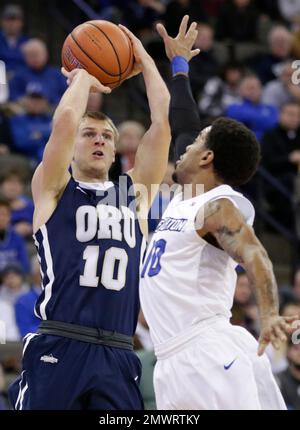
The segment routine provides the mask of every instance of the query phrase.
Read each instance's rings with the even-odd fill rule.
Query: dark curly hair
[[[256,171],[261,158],[260,151],[260,146],[254,134],[248,128],[238,121],[226,118],[219,118],[212,123],[212,127],[207,137],[205,144],[206,148],[212,150],[214,154],[213,166],[216,174],[227,184],[233,186],[239,186],[249,181]]]

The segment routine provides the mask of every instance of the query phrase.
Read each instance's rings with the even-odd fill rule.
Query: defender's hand
[[[281,343],[287,341],[287,334],[291,334],[295,329],[292,323],[300,318],[298,316],[284,317],[277,315],[279,316],[271,316],[266,318],[262,318],[261,323],[261,332],[258,343],[259,341],[258,355],[260,356],[264,353],[266,348],[269,343],[271,343],[275,349],[279,349]]]
[[[90,86],[90,92],[99,92],[104,93],[106,94],[111,93],[111,89],[101,84],[100,81],[93,76],[89,74],[86,70],[82,69],[73,69],[73,70],[69,72],[63,66],[61,69],[62,74],[67,78],[67,85],[69,86],[71,85],[73,80],[78,76],[82,75],[86,76],[89,80]]]
[[[132,44],[135,60],[133,71],[127,79],[140,73],[143,69],[145,67],[150,63],[154,63],[152,58],[147,52],[139,39],[126,27],[120,24],[119,25],[120,29],[125,32],[129,38]]]
[[[194,22],[190,25],[188,31],[187,28],[189,17],[188,15],[185,15],[182,20],[180,26],[178,34],[175,38],[170,37],[167,32],[164,26],[159,23],[156,27],[159,34],[162,38],[164,42],[165,46],[166,54],[170,61],[176,56],[182,56],[188,61],[200,53],[200,49],[192,49],[193,46],[197,37],[198,31],[196,28],[198,23]]]

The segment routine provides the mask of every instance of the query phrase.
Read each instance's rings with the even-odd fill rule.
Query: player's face
[[[201,131],[201,132],[195,140],[193,144],[187,146],[186,151],[180,158],[176,163],[175,174],[172,178],[177,182],[181,184],[187,183],[191,181],[191,177],[199,172],[199,163],[207,151],[205,144],[207,136],[211,129],[211,127],[208,127]]]
[[[81,171],[90,171],[92,170],[100,174],[107,173],[115,158],[115,139],[113,129],[107,121],[103,121],[90,118],[85,118],[82,122],[79,128],[74,154],[74,161]]]

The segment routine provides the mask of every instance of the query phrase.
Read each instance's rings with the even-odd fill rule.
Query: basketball
[[[95,77],[104,85],[108,86],[113,89],[121,84],[129,75],[132,71],[134,62],[133,48],[130,40],[126,34],[116,25],[108,21],[100,20],[95,20],[86,22],[78,26],[67,36],[62,49],[62,64],[67,71],[71,71],[75,68],[82,68]]]

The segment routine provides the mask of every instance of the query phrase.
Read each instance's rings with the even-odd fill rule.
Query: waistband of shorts
[[[183,350],[189,346],[195,339],[200,334],[208,328],[216,324],[221,321],[229,323],[229,318],[222,315],[215,315],[217,316],[210,317],[206,319],[201,321],[185,330],[178,335],[170,339],[165,342],[158,344],[154,346],[155,354],[158,360],[166,359],[174,354]]]
[[[80,341],[101,345],[124,349],[132,351],[133,349],[133,338],[117,332],[104,330],[99,328],[95,328],[66,323],[57,321],[43,320],[36,332],[40,334],[46,334],[65,337]]]

